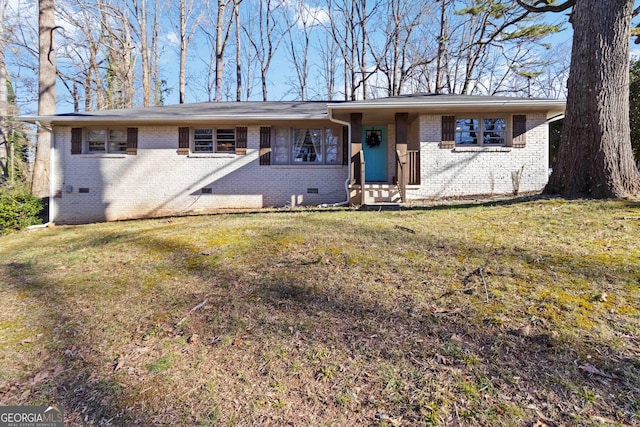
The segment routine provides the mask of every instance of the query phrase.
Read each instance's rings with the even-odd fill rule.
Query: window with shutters
[[[193,140],[194,152],[198,153],[209,152],[213,152],[213,129],[193,129]]]
[[[333,165],[342,164],[343,161],[342,156],[341,131],[339,129],[325,128],[277,128],[273,130],[272,151],[273,149],[272,162],[275,165]]]
[[[235,128],[194,128],[192,133],[193,137],[193,142],[192,149],[194,153],[235,153],[236,149],[236,132]]]
[[[85,152],[90,154],[107,153],[126,153],[127,149],[127,128],[91,128],[86,130]]]
[[[224,152],[231,153],[235,152],[235,129],[222,129],[218,128],[216,131],[216,152]]]
[[[500,117],[456,117],[455,122],[455,145],[462,145],[491,146],[502,146],[506,144],[507,126],[507,119]]]

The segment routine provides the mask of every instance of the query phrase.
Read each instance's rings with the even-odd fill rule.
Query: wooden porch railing
[[[360,186],[361,201],[359,202],[363,205],[366,205],[365,196],[365,165],[364,154],[362,150],[360,150],[352,156],[351,161],[351,184]]]
[[[351,184],[363,185],[365,181],[365,166],[364,155],[363,151],[359,151],[352,156],[351,161]]]
[[[420,176],[420,150],[407,150],[408,170],[408,185],[420,185],[421,181]]]
[[[419,150],[408,150],[404,158],[399,151],[396,150],[397,174],[397,183],[402,203],[406,201],[406,189],[407,185],[420,185],[420,154]]]
[[[406,160],[402,158],[401,154],[397,149],[396,151],[397,177],[397,184],[401,202],[405,202],[406,187],[405,170]]]

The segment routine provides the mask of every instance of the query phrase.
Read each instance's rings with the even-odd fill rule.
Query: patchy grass
[[[424,208],[392,212],[308,211],[218,215],[63,227],[1,237],[0,249],[0,404],[62,404],[70,424],[263,425],[531,425],[537,422],[582,425],[640,425],[640,204],[634,202],[538,200],[522,202]]]

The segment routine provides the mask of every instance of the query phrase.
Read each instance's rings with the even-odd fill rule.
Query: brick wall
[[[68,224],[120,219],[203,213],[225,208],[256,208],[292,205],[314,205],[344,201],[346,197],[344,185],[347,175],[347,167],[340,166],[259,166],[259,126],[248,127],[247,155],[220,155],[196,157],[177,154],[178,126],[143,126],[138,128],[138,154],[71,155],[71,127],[55,127],[54,171],[53,192],[60,195],[53,200],[53,222]],[[307,194],[307,188],[318,189],[318,194]],[[202,188],[209,188],[212,194],[202,194]],[[81,188],[89,191],[80,193]]]
[[[495,147],[486,148],[466,147],[451,149],[439,149],[441,138],[441,115],[421,115],[419,132],[421,156],[421,186],[407,189],[408,199],[419,199],[486,194],[512,194],[515,186],[512,174],[521,173],[519,192],[541,191],[547,183],[549,162],[548,151],[548,127],[545,114],[527,114],[527,128],[526,137],[527,143],[525,148]]]

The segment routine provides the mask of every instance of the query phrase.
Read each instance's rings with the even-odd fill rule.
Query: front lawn
[[[0,236],[0,405],[58,403],[70,425],[287,425],[304,426],[355,425],[640,425],[640,202],[532,200],[478,204],[462,204],[388,212],[333,210],[227,214],[64,227]]]

